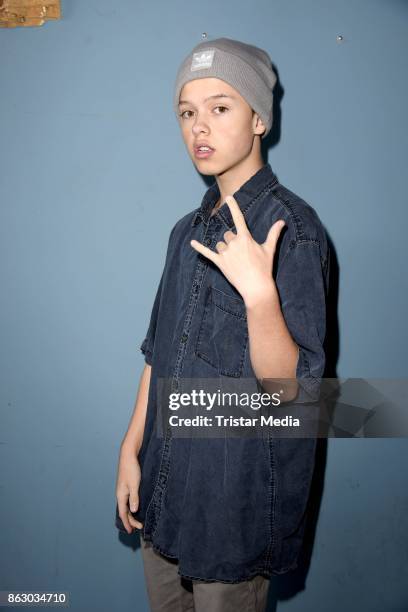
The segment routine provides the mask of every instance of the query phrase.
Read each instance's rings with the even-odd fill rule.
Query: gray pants
[[[144,540],[140,531],[142,557],[148,595],[152,612],[237,612],[264,612],[266,608],[268,592],[270,582],[269,578],[259,575],[249,580],[237,583],[205,582],[198,580],[190,580],[182,577],[177,573],[178,565],[177,560],[171,560],[154,551],[150,542]]]

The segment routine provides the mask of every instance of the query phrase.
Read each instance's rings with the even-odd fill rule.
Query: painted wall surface
[[[207,185],[195,169],[185,149],[172,108],[173,83],[179,63],[206,31],[210,38],[225,36],[255,44],[269,51],[279,77],[281,91],[277,119],[266,155],[280,181],[315,207],[326,228],[336,255],[338,341],[333,332],[335,366],[340,377],[402,378],[406,376],[407,314],[406,233],[407,221],[407,84],[406,73],[408,4],[401,0],[322,1],[280,0],[139,3],[141,2],[62,1],[62,20],[42,27],[0,30],[0,159],[1,336],[0,401],[0,590],[69,590],[74,612],[149,610],[137,537],[121,540],[114,525],[115,483],[119,447],[130,417],[144,358],[138,349],[146,332],[155,291],[163,265],[169,231],[178,219],[199,205]],[[273,579],[268,610],[314,612],[402,612],[408,610],[408,514],[407,439],[330,439],[322,454],[322,494],[308,575]]]

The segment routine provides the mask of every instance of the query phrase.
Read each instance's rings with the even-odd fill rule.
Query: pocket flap
[[[242,319],[246,320],[246,310],[245,305],[242,299],[229,295],[218,289],[214,287],[209,287],[210,295],[210,300],[214,305],[223,310]]]

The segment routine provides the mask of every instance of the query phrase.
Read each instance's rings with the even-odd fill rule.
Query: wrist
[[[124,456],[133,458],[137,458],[140,449],[140,445],[125,438],[122,442],[121,446],[120,447],[120,453],[121,457]]]
[[[265,307],[280,308],[279,296],[274,281],[269,284],[263,286],[261,291],[257,292],[253,292],[247,296],[243,296],[244,301],[247,311],[254,310],[260,307]]]

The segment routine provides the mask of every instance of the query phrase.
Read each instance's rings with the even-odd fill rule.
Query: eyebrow
[[[221,94],[217,94],[209,96],[203,100],[206,102],[209,100],[219,98],[227,98],[234,99],[235,101],[236,97],[234,96],[229,95],[222,93]],[[192,103],[186,100],[180,100],[179,102],[179,106],[185,103],[188,104],[192,104]]]

